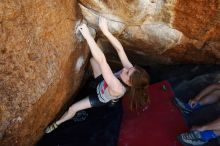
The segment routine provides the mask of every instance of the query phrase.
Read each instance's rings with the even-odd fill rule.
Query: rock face
[[[97,28],[98,17],[101,16],[107,18],[110,31],[116,35],[121,41],[127,50],[133,51],[133,54],[143,54],[140,56],[145,56],[147,62],[152,61],[155,63],[169,64],[176,63],[220,63],[220,5],[219,0],[202,1],[198,0],[190,1],[192,0],[112,0],[98,1],[92,0],[80,0],[82,12],[91,27]]]
[[[99,31],[97,27],[98,17],[102,16],[107,18],[110,30],[115,36],[119,38],[125,47],[128,54],[133,61],[142,65],[158,63],[166,64],[181,63],[220,63],[220,4],[219,0],[211,0],[207,1],[195,0],[106,0],[99,1],[95,0],[34,0],[4,0],[0,2],[0,145],[5,146],[13,145],[24,146],[34,145],[43,133],[43,129],[54,119],[61,108],[76,91],[80,85],[88,57],[89,51],[81,36],[76,35],[76,27],[80,22],[83,15],[89,26],[97,30],[99,41],[106,49],[109,59],[113,61],[117,60],[111,46]]]
[[[75,26],[81,17],[78,5],[75,1],[67,0],[51,0],[47,1],[43,0],[32,1],[28,0],[5,0],[0,2],[0,146],[12,146],[16,145],[23,146],[31,146],[39,139],[48,123],[53,120],[63,105],[79,87],[84,71],[86,61],[88,57],[89,51],[86,44],[81,42],[76,38],[75,31]]]

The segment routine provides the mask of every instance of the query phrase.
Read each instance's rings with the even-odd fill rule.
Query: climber
[[[107,62],[104,54],[98,46],[93,38],[90,33],[88,28],[86,24],[80,25],[78,29],[82,34],[88,44],[93,57],[90,60],[93,72],[93,76],[97,82],[97,86],[95,89],[94,93],[79,101],[70,106],[67,112],[58,120],[46,128],[45,133],[50,133],[55,129],[62,123],[74,117],[77,112],[81,110],[93,107],[103,106],[107,103],[120,98],[126,93],[130,97],[129,100],[130,109],[133,110],[137,109],[137,108],[145,105],[149,102],[149,98],[146,89],[149,84],[149,76],[147,72],[142,68],[137,66],[133,66],[130,61],[129,61],[121,44],[108,30],[107,20],[101,16],[99,19],[99,26],[104,35],[105,35],[112,44],[116,50],[123,65],[123,69],[118,72],[114,74],[111,69]]]
[[[195,98],[191,99],[188,103],[184,103],[184,102],[177,98],[175,98],[175,102],[176,104],[185,115],[189,115],[191,121],[194,121],[191,123],[194,123],[190,132],[187,132],[179,135],[178,138],[181,143],[187,146],[198,146],[203,145],[209,142],[210,140],[218,138],[220,135],[220,83],[216,83],[210,85],[201,91]],[[209,121],[204,124],[195,125],[196,121],[201,121],[196,114],[191,114],[196,111],[208,105],[212,105],[213,114],[215,114],[214,120]],[[205,114],[203,110],[203,112],[203,117]]]

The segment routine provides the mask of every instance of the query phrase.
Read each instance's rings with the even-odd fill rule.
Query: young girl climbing
[[[149,84],[149,76],[147,72],[143,69],[137,66],[133,66],[126,55],[124,50],[120,42],[109,32],[106,18],[100,17],[99,20],[99,26],[101,30],[115,48],[122,63],[123,69],[118,72],[114,74],[106,60],[105,56],[101,49],[100,49],[91,35],[88,28],[85,24],[80,25],[78,29],[82,34],[88,44],[93,57],[90,59],[91,67],[92,65],[93,74],[95,79],[99,80],[99,82],[94,93],[75,103],[69,107],[69,108],[61,118],[49,126],[47,128],[45,132],[48,133],[52,132],[55,129],[62,123],[74,117],[74,116],[78,111],[89,108],[94,107],[102,106],[111,101],[121,98],[124,94],[128,94],[129,100],[129,105],[131,110],[136,109],[141,106],[145,105],[149,100],[146,90]]]

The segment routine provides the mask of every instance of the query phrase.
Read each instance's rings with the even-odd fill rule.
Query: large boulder
[[[87,45],[76,37],[75,32],[75,25],[80,22],[81,16],[76,1],[68,0],[48,0],[50,1],[40,0],[35,1],[29,0],[5,0],[0,2],[0,89],[0,146],[31,146],[39,139],[48,123],[53,120],[61,108],[64,104],[78,88],[81,82],[89,52]]]
[[[58,114],[61,108],[79,88],[88,58],[89,50],[87,45],[79,34],[76,35],[76,26],[82,21],[82,15],[90,27],[97,30],[97,36],[99,43],[105,50],[107,54],[107,58],[113,62],[117,61],[117,55],[110,44],[98,29],[98,17],[102,16],[106,18],[111,32],[122,42],[129,57],[135,62],[142,65],[151,64],[198,63],[220,63],[220,5],[219,0],[144,0],[107,0],[103,1],[91,0],[38,0],[34,1],[30,0],[4,0],[0,2],[0,118],[0,145],[6,146],[10,145],[27,146],[34,145],[42,135],[44,129]]]
[[[91,27],[97,28],[98,19],[99,15],[105,17],[108,21],[110,31],[116,35],[121,40],[127,51],[134,52],[131,54],[142,56],[146,58],[146,62],[151,63],[173,64],[174,63],[220,63],[220,5],[219,0],[202,1],[200,0],[144,0],[107,0],[103,1],[89,0],[79,0],[83,15]]]

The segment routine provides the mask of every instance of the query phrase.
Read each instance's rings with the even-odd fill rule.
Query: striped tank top
[[[96,87],[98,97],[101,102],[106,103],[110,101],[111,100],[117,99],[122,97],[125,93],[126,91],[126,89],[122,84],[123,88],[123,94],[119,96],[111,96],[108,90],[108,85],[105,81],[104,79],[103,81],[102,81],[98,84],[97,89]],[[114,74],[118,79],[119,76],[121,71],[118,72]]]

